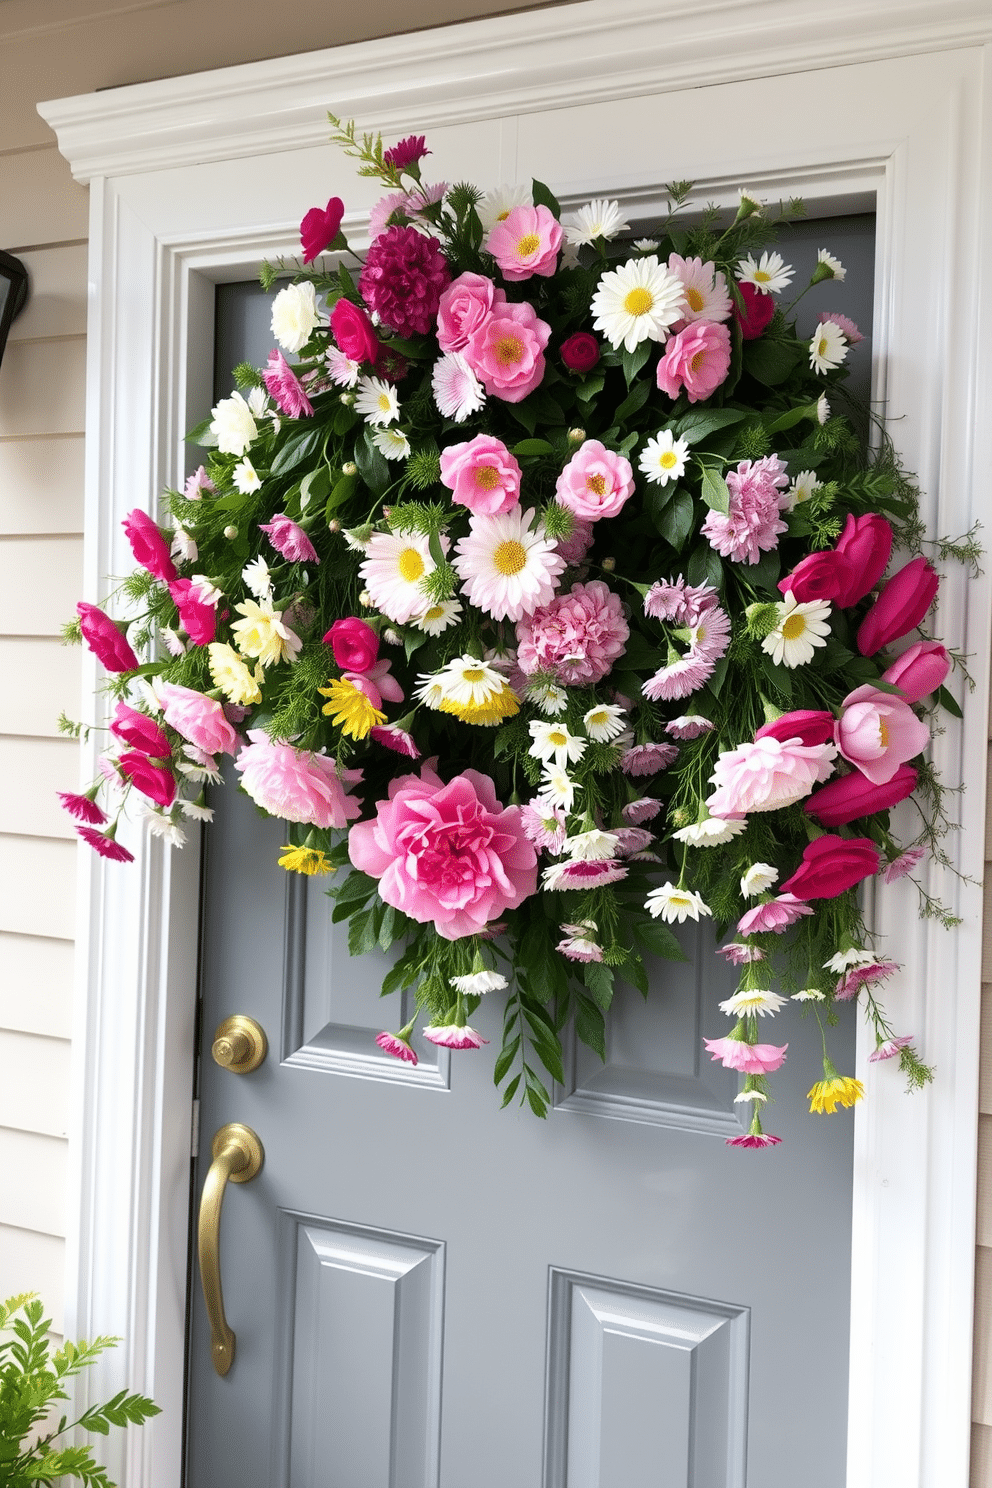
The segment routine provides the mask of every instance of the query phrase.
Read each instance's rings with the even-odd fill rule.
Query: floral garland
[[[768,244],[776,223],[747,190],[729,226],[714,208],[683,226],[688,184],[671,184],[668,216],[653,238],[630,241],[619,204],[599,199],[566,217],[545,185],[494,190],[422,182],[423,137],[384,146],[332,117],[338,142],[390,189],[370,213],[369,244],[355,281],[338,198],[301,222],[302,264],[272,301],[273,349],[265,369],[236,368],[237,388],[189,438],[212,451],[182,490],[167,493],[170,529],[136,509],[124,522],[139,567],[118,589],[128,620],[81,602],[74,627],[107,669],[115,706],[98,782],[62,799],[84,839],[107,859],[131,859],[117,832],[126,797],[137,790],[152,830],[181,846],[183,818],[211,819],[204,793],[228,753],[245,792],[288,827],[280,866],[310,876],[352,869],[331,892],[354,954],[397,946],[382,992],[416,988],[416,1017],[376,1041],[386,1053],[416,1063],[411,1033],[455,1050],[485,1043],[469,1023],[482,995],[506,991],[505,1031],[494,1079],[542,1116],[563,1073],[559,1033],[572,1017],[579,1037],[605,1057],[605,1018],[617,975],[649,995],[644,956],[683,958],[671,925],[708,918],[729,937],[718,953],[742,969],[739,990],[720,1005],[730,1031],[704,1041],[711,1058],[741,1073],[750,1125],[731,1145],[772,1146],[760,1116],[788,1043],[762,1042],[761,1025],[795,1000],[824,1034],[823,1079],[809,1092],[813,1112],[854,1104],[863,1086],[832,1066],[824,1037],[839,1002],[859,1000],[876,1033],[875,1062],[897,1057],[912,1086],[932,1078],[907,1036],[891,1030],[877,988],[897,967],[872,947],[856,887],[869,876],[903,877],[940,846],[941,790],[924,758],[932,706],[961,712],[943,685],[955,660],[939,642],[916,634],[934,604],[939,575],[921,552],[916,494],[883,434],[874,452],[843,411],[845,358],[861,333],[843,313],[822,314],[808,342],[779,302],[795,273]],[[891,835],[889,811],[915,792],[923,827],[908,844]],[[844,266],[823,249],[810,283],[845,279]],[[975,557],[968,542],[937,544],[939,556]],[[896,542],[913,554],[887,578]],[[954,921],[922,888],[925,912]],[[288,269],[264,265],[266,288]]]

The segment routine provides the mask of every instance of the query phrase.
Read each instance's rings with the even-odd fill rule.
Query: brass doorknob
[[[244,1184],[256,1176],[264,1161],[262,1145],[254,1131],[238,1123],[231,1123],[217,1130],[212,1143],[212,1162],[204,1184],[198,1219],[198,1252],[203,1293],[211,1332],[211,1357],[216,1372],[223,1377],[229,1372],[234,1359],[236,1338],[226,1319],[221,1282],[220,1249],[220,1225],[222,1204],[228,1181]]]
[[[261,1026],[253,1019],[245,1015],[235,1015],[224,1020],[217,1028],[211,1050],[212,1057],[217,1064],[237,1074],[253,1072],[265,1059],[267,1051],[267,1038]]]

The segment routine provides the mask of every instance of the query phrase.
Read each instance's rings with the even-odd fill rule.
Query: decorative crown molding
[[[574,4],[508,15],[41,103],[38,112],[57,133],[59,148],[80,181],[326,144],[328,105],[366,128],[387,131],[425,128],[613,99],[980,44],[992,39],[992,15],[987,0],[943,0],[938,11],[929,0],[843,0],[676,0],[661,11],[656,0],[581,0]]]

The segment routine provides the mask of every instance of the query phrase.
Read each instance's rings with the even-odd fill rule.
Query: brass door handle
[[[220,1227],[221,1211],[227,1182],[245,1183],[255,1177],[261,1168],[264,1160],[263,1148],[256,1134],[249,1127],[231,1122],[217,1130],[212,1143],[212,1161],[203,1187],[198,1218],[198,1250],[201,1281],[211,1334],[211,1356],[216,1372],[222,1376],[227,1374],[234,1359],[236,1338],[226,1320],[221,1281],[220,1256]]]
[[[264,1061],[267,1051],[267,1038],[261,1026],[252,1018],[238,1014],[224,1020],[216,1029],[211,1051],[214,1062],[236,1074],[251,1073]]]

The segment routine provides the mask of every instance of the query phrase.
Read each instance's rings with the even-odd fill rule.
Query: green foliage
[[[50,1319],[44,1317],[42,1303],[32,1294],[21,1294],[0,1305],[0,1485],[4,1488],[23,1488],[30,1483],[52,1483],[72,1478],[92,1488],[115,1488],[104,1469],[95,1461],[90,1445],[59,1445],[59,1440],[75,1429],[106,1436],[111,1429],[139,1425],[160,1412],[153,1402],[142,1395],[122,1390],[104,1404],[92,1406],[71,1423],[64,1414],[53,1424],[52,1407],[69,1399],[63,1383],[80,1373],[119,1340],[101,1336],[89,1342],[67,1342],[53,1354],[49,1343]]]

